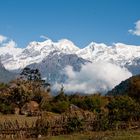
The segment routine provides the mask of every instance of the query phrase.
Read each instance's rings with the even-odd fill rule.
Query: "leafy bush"
[[[40,105],[41,110],[46,111],[50,111],[51,113],[52,109],[52,106],[50,102],[48,101],[42,101]]]
[[[97,94],[95,95],[79,97],[81,96],[72,96],[70,100],[71,103],[85,110],[88,110],[94,112],[100,113],[103,107],[104,109],[105,107],[108,103],[108,99],[103,97],[104,96],[101,96]]]
[[[97,114],[97,119],[98,120],[94,121],[93,126],[93,130],[96,131],[104,131],[110,129],[110,126],[108,116],[107,114],[99,114],[98,116]]]
[[[12,114],[14,110],[12,106],[10,105],[6,105],[8,104],[1,103],[0,106],[0,112],[4,114]]]
[[[109,114],[110,120],[123,121],[127,121],[138,118],[140,117],[140,106],[135,100],[128,96],[119,96],[112,98],[112,99],[107,106],[109,110]]]
[[[61,102],[53,103],[52,106],[52,111],[56,113],[62,113],[66,111],[67,110],[69,106],[69,102],[63,101],[59,101]]]
[[[69,118],[68,122],[67,123],[67,131],[70,133],[74,132],[78,132],[82,130],[83,130],[83,120],[81,120],[81,119],[77,117],[72,117],[74,118]]]

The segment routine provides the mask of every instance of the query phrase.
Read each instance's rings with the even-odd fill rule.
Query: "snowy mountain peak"
[[[71,52],[74,53],[80,49],[71,41],[67,39],[63,39],[58,41],[58,45],[59,49],[63,51],[63,52],[67,52],[67,53]]]
[[[27,47],[23,49],[17,48],[10,48],[11,52],[9,55],[8,51],[9,53],[9,49],[1,48],[0,47],[0,52],[4,52],[7,56],[1,56],[3,57],[2,61],[5,67],[10,70],[21,69],[28,65],[35,63],[39,63],[51,53],[54,52],[60,54],[60,53],[69,54],[75,54],[79,49],[74,43],[69,40],[65,39],[60,40],[57,42],[53,42],[52,40],[48,39],[46,40],[41,42],[33,41],[29,43]],[[0,54],[0,55],[4,55],[2,54],[4,53]],[[8,56],[7,54],[8,52]]]
[[[81,58],[85,59],[85,60],[93,62],[98,61],[105,61],[117,64],[122,66],[136,64],[134,65],[138,65],[140,57],[140,46],[127,45],[122,43],[115,43],[111,46],[107,46],[106,44],[102,43],[98,43],[92,42],[87,46],[84,48],[79,48],[71,41],[67,39],[62,39],[56,42],[52,41],[51,39],[47,39],[47,40],[41,42],[33,41],[25,48],[17,48],[15,42],[11,41],[1,47],[0,48],[0,56],[3,64],[6,69],[10,70],[14,70],[21,69],[29,65],[36,63],[40,63],[51,54],[55,54],[61,58],[61,54],[69,55],[70,54],[74,54]]]
[[[102,47],[100,46],[104,47],[107,47],[107,45],[103,43],[100,43],[92,42],[87,46],[91,46]]]
[[[133,48],[131,49],[135,49],[139,50],[140,48],[140,46],[133,45],[129,45],[122,43],[113,43],[113,47],[114,47],[118,48],[116,47],[121,48],[130,49]]]
[[[108,46],[103,43],[98,43],[92,42],[85,48],[91,49],[93,51],[98,51],[106,49]]]
[[[81,56],[83,58],[91,61],[94,60],[103,53],[107,51],[109,48],[108,46],[102,43],[99,43],[91,42],[88,46],[82,49],[81,49],[77,52],[78,56]]]
[[[38,50],[42,49],[43,47],[52,46],[53,43],[52,40],[46,40],[42,42],[40,42],[34,41],[30,42],[28,46],[27,45],[27,49],[31,49],[32,48]]]
[[[34,41],[30,43],[29,44],[26,49],[33,51],[45,52],[46,53],[51,52],[55,50],[55,51],[59,51],[65,53],[69,53],[67,54],[72,53],[74,53],[80,49],[75,45],[74,44],[74,43],[69,40],[65,39],[60,40],[57,42],[53,42],[53,41],[49,39],[47,40],[46,40],[42,42],[38,42]]]

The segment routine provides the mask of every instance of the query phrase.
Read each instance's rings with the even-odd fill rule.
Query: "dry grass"
[[[18,121],[19,125],[23,126],[25,123],[26,122],[27,123],[29,127],[33,125],[31,124],[34,124],[38,118],[40,118],[40,116],[38,117],[39,116],[33,116],[19,115],[14,115],[16,114],[10,115],[12,114],[8,115],[4,115],[0,114],[0,123],[7,122],[9,121],[12,122]],[[42,118],[46,120],[55,120],[55,119],[60,117],[61,115],[60,114],[56,114],[51,112],[43,112],[42,114]]]
[[[12,121],[10,122],[18,120],[17,121],[19,122],[19,126],[20,124],[21,126],[25,124],[26,121],[29,126],[30,126],[36,121],[38,117],[28,117],[24,115],[0,115],[0,123],[3,123],[5,121]]]
[[[132,131],[114,131],[98,132],[88,132],[83,134],[79,134],[65,135],[58,136],[46,137],[39,140],[140,140],[140,130],[134,130]]]
[[[116,131],[94,132],[84,132],[83,134],[77,133],[78,134],[65,135],[45,137],[40,138],[40,140],[140,140],[140,130],[132,130],[130,131]],[[30,127],[38,118],[39,117],[27,117],[23,115],[0,115],[0,123],[3,123],[5,121],[15,121],[17,120],[21,126],[25,124],[26,121]],[[52,113],[45,113],[47,114],[43,114],[47,117],[49,116],[50,118],[54,117],[54,114]],[[59,117],[59,115],[55,114],[55,117]],[[26,139],[29,140],[35,140],[33,139]]]

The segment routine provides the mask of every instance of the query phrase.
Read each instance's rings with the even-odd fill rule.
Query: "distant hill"
[[[1,62],[0,63],[0,82],[7,82],[13,79],[15,79],[13,78],[17,75],[13,73],[8,71],[8,70],[5,69]]]
[[[137,76],[132,76],[132,77],[122,82],[113,89],[106,94],[109,95],[115,95],[113,96],[122,95],[127,95],[131,97],[136,97],[134,98],[140,99],[140,75],[135,75]]]

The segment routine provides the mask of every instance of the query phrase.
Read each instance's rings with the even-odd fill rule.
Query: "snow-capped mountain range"
[[[140,46],[128,45],[120,43],[113,44],[112,46],[107,46],[106,44],[100,43],[96,43],[92,42],[87,46],[85,48],[81,48],[77,47],[74,43],[69,40],[65,39],[60,40],[57,42],[53,42],[53,41],[49,39],[42,42],[38,42],[34,41],[30,43],[29,44],[26,48],[22,48],[14,47],[14,45],[4,46],[0,46],[0,55],[1,61],[5,68],[10,71],[17,71],[22,70],[25,66],[35,67],[39,68],[44,78],[46,77],[52,81],[62,81],[66,78],[65,77],[61,72],[67,65],[71,65],[74,69],[76,71],[80,71],[81,65],[94,62],[103,61],[108,62],[119,65],[119,66],[128,68],[133,74],[137,74],[140,73]]]

